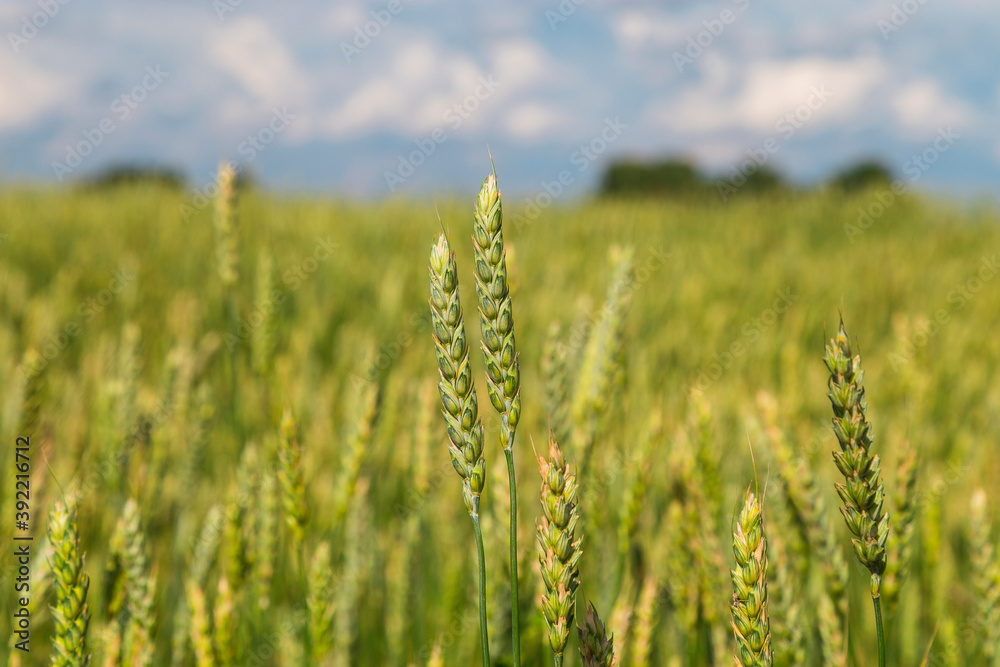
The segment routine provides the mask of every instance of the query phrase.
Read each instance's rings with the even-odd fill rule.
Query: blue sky
[[[860,158],[876,156],[901,175],[915,156],[928,156],[912,187],[965,195],[1000,192],[1000,70],[1000,12],[993,3],[966,0],[798,2],[791,0],[715,0],[707,2],[616,2],[597,0],[490,3],[395,0],[278,3],[249,0],[182,0],[123,3],[106,0],[4,0],[0,6],[0,174],[6,179],[58,182],[92,174],[112,164],[137,161],[181,167],[195,185],[208,182],[219,159],[231,159],[275,187],[372,197],[474,190],[489,168],[488,145],[505,191],[530,196],[564,173],[566,197],[587,192],[611,158],[687,155],[715,174],[756,155],[800,183],[811,183]]]

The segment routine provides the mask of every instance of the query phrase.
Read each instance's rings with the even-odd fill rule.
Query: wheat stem
[[[883,624],[880,600],[880,595],[872,595],[875,614],[877,639],[878,649],[879,667],[885,667],[886,662],[885,651],[885,642],[883,630]]]
[[[489,667],[490,661],[487,626],[486,587],[485,553],[479,515],[475,514],[472,518],[477,547],[478,562],[479,606],[482,660],[483,667]]]

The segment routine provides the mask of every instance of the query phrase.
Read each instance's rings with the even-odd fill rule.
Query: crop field
[[[491,179],[463,198],[360,202],[239,190],[224,169],[215,202],[147,183],[95,189],[6,188],[0,192],[0,526],[0,664],[229,666],[475,665],[488,658],[492,665],[877,665],[880,643],[888,665],[1000,665],[1000,567],[996,518],[1000,512],[1000,211],[903,194],[884,206],[876,189],[848,195],[834,190],[735,197],[729,203],[640,199],[596,199],[532,210],[519,198],[501,199]],[[516,480],[516,559],[511,559],[509,474]]]

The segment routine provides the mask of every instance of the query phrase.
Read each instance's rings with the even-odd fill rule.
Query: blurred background
[[[208,181],[220,159],[231,159],[269,186],[371,197],[475,188],[491,147],[508,194],[531,195],[565,169],[572,173],[568,196],[599,187],[605,167],[615,159],[683,157],[714,180],[774,139],[767,165],[798,186],[815,184],[862,160],[874,159],[916,187],[965,197],[995,192],[1000,169],[1000,128],[990,120],[1000,111],[1000,87],[995,66],[999,15],[989,2],[913,0],[821,4],[756,0],[657,3],[586,0],[492,3],[450,3],[427,0],[300,2],[291,7],[252,0],[213,0],[119,3],[102,0],[6,0],[0,7],[5,47],[0,50],[0,172],[6,180],[54,181],[82,178],[122,164],[154,164],[175,169],[195,185]],[[948,128],[959,138],[926,168],[910,164]],[[621,128],[615,137],[596,142],[610,120]]]

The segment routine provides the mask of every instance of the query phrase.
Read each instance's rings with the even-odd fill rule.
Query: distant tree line
[[[767,165],[750,161],[736,166],[730,172],[712,176],[701,171],[691,162],[684,159],[666,159],[658,161],[623,160],[611,163],[605,170],[600,184],[599,195],[606,197],[648,197],[682,199],[696,199],[715,198],[727,201],[733,197],[767,193],[791,193],[801,189],[789,183],[782,174]],[[836,173],[819,187],[825,186],[849,193],[889,185],[893,179],[892,171],[875,160],[865,160],[850,166]]]

